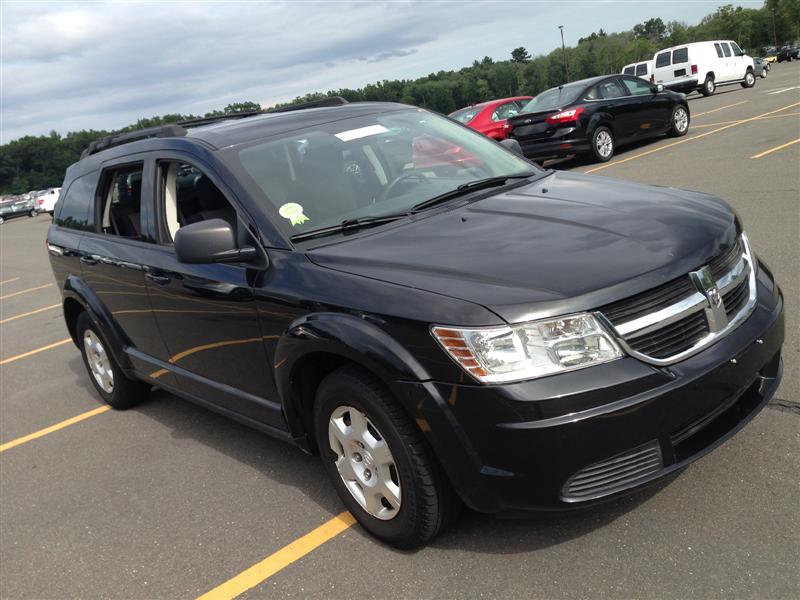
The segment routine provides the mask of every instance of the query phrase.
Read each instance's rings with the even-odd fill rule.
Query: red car
[[[522,109],[532,98],[531,96],[519,96],[485,102],[461,109],[450,114],[449,117],[466,125],[493,139],[502,140],[507,137],[507,131],[504,127],[506,119],[519,113]]]

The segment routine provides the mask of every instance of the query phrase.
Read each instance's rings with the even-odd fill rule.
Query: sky
[[[607,0],[395,1],[295,1],[53,2],[0,0],[0,144],[24,136],[87,129],[116,129],[142,118],[169,113],[203,113],[239,101],[256,101],[266,107],[310,92],[358,86],[385,79],[413,79],[435,71],[461,68],[486,55],[498,60],[509,58],[511,49],[524,45],[532,55],[549,52],[560,44],[558,25],[564,24],[567,45],[601,28],[608,32],[624,31],[651,17],[695,23],[724,3],[758,7],[762,1],[678,0]]]

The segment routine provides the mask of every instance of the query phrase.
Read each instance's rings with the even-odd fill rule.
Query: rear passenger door
[[[722,60],[720,61],[722,68],[722,75],[715,73],[717,76],[717,82],[724,82],[734,80],[735,67],[733,53],[728,43],[726,42],[720,42],[720,46],[724,55]]]
[[[204,220],[223,219],[233,227],[242,242],[252,244],[245,223],[240,219],[227,191],[222,191],[220,181],[206,165],[177,155],[158,155],[153,178],[155,216],[152,233],[153,241],[146,250],[144,276],[154,313],[168,352],[158,373],[174,373],[181,390],[200,400],[267,425],[285,429],[266,351],[253,290],[254,284],[264,273],[244,264],[182,264],[176,258],[173,238],[181,227]]]
[[[618,77],[614,77],[598,83],[596,87],[596,94],[598,95],[601,109],[612,117],[612,126],[618,142],[625,139],[630,139],[638,134],[639,112],[641,108],[641,99],[631,95]]]

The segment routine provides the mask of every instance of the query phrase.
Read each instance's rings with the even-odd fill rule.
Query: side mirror
[[[654,92],[656,93],[660,93],[664,91],[664,87],[663,84],[656,84],[654,88]]]
[[[175,235],[175,250],[178,261],[187,264],[201,264],[235,262],[247,262],[256,258],[258,254],[255,248],[251,246],[238,247],[233,229],[229,223],[222,219],[210,219],[181,227]]]
[[[508,139],[500,140],[499,144],[514,153],[523,158],[525,158],[521,147],[517,139],[506,138]]]

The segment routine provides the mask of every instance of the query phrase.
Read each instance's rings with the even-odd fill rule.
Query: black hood
[[[310,251],[308,255],[313,262],[334,269],[451,296],[483,305],[511,323],[592,308],[644,291],[700,267],[733,241],[736,234],[735,214],[725,202],[710,195],[574,173],[557,172],[534,183],[432,215],[423,213],[412,223],[405,223]]]

